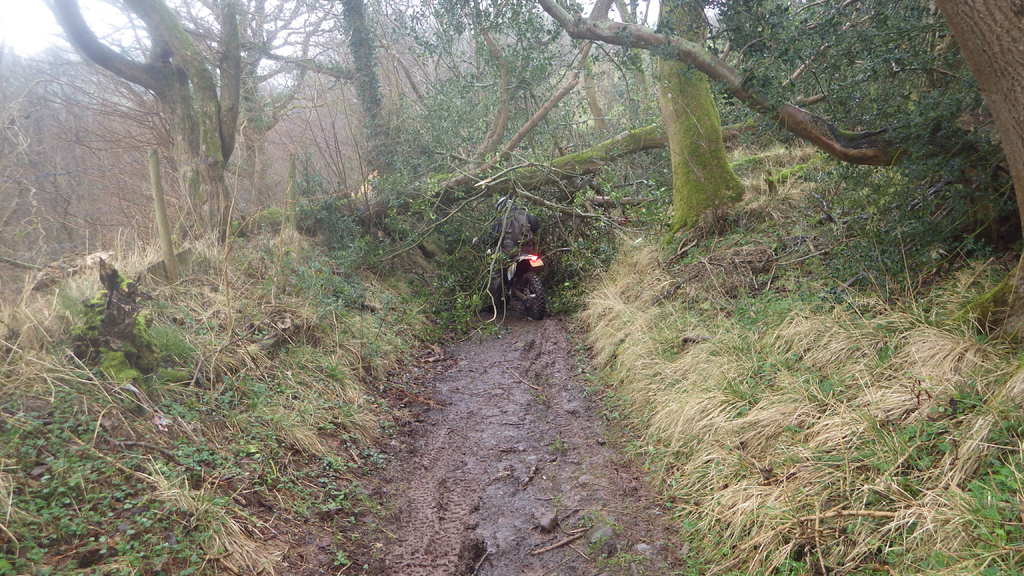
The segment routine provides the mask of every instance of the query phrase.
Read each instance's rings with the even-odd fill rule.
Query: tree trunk
[[[482,30],[481,33],[490,56],[499,72],[499,80],[498,93],[499,97],[498,108],[485,138],[475,154],[475,159],[485,163],[496,150],[504,137],[510,115],[510,67],[503,51],[487,30]]]
[[[285,197],[285,219],[286,227],[294,231],[297,227],[297,177],[296,156],[293,152],[289,157],[288,179]]]
[[[1014,184],[1019,214],[1024,223],[1024,44],[1021,40],[1021,32],[1024,28],[1024,3],[1020,0],[938,0],[937,5],[943,13],[986,100],[995,120]],[[987,321],[995,320],[1007,333],[1024,337],[1024,263],[1017,266],[1000,287],[987,297],[981,312]]]
[[[656,65],[658,99],[669,142],[673,181],[673,205],[672,232],[695,225],[706,211],[738,201],[742,195],[742,185],[730,168],[725,152],[719,115],[714,103],[707,77],[689,65],[674,59],[659,58]],[[702,0],[662,0],[660,25],[666,33],[680,36],[695,43],[703,43],[706,35],[706,24]]]
[[[594,121],[594,125],[597,130],[602,132],[608,129],[608,125],[604,111],[600,103],[594,75],[592,59],[587,59],[584,65],[584,74],[583,78],[584,90],[590,111]]]
[[[143,21],[151,39],[150,52],[146,61],[137,61],[123,55],[100,42],[83,17],[77,0],[53,0],[50,6],[72,45],[88,59],[121,78],[152,91],[168,114],[174,141],[173,147],[183,191],[188,196],[194,216],[200,220],[199,210],[204,203],[208,206],[207,225],[225,239],[231,202],[224,180],[224,168],[233,150],[238,118],[240,75],[240,43],[235,0],[225,0],[222,4],[220,46],[221,55],[217,67],[213,66],[182,24],[177,14],[162,0],[125,0],[124,5]]]
[[[365,118],[365,130],[367,141],[367,157],[368,172],[378,171],[387,172],[391,162],[385,151],[385,124],[382,113],[382,101],[373,36],[372,32],[367,22],[364,0],[341,0],[345,24],[349,34],[349,45],[355,70],[355,90]]]
[[[1001,144],[1006,154],[1015,187],[1017,202],[1024,223],[1024,44],[1020,35],[1024,27],[1024,3],[1019,0],[938,0],[938,6],[943,12],[992,113],[999,131]]]
[[[198,223],[205,219],[200,211],[206,200],[206,195],[201,187],[199,171],[201,163],[201,157],[199,143],[199,131],[193,111],[191,90],[186,72],[178,67],[168,67],[165,88],[160,91],[160,103],[167,119],[172,137],[172,150],[175,161],[180,188],[188,203],[192,218]]]
[[[178,278],[178,268],[167,213],[164,193],[161,178],[158,151],[154,149],[149,152],[149,171],[154,201],[155,217],[160,241],[164,258],[164,269],[166,280],[171,283],[176,282]]]

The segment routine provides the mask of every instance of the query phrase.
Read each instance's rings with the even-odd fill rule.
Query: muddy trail
[[[585,396],[583,384],[574,375],[575,364],[564,326],[558,319],[540,322],[514,321],[498,336],[479,337],[447,350],[448,359],[425,384],[421,404],[426,406],[401,433],[385,483],[388,507],[374,573],[408,576],[479,575],[535,575],[670,574],[681,552],[663,510],[659,508],[636,471],[606,442],[607,430],[596,403]]]

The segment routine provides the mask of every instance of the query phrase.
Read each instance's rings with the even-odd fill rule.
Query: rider
[[[515,204],[506,196],[502,196],[497,201],[495,205],[498,216],[491,228],[491,246],[498,246],[501,252],[510,257],[514,257],[524,252],[535,252],[535,237],[540,228],[539,219],[524,208]],[[494,302],[500,301],[504,294],[502,287],[504,277],[503,266],[499,266],[492,273],[488,290],[492,297]]]

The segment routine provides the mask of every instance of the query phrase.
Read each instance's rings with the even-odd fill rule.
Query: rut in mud
[[[556,319],[540,322],[516,321],[499,337],[482,337],[453,347],[447,369],[433,378],[427,389],[435,406],[424,412],[406,431],[406,440],[387,475],[390,480],[387,497],[390,509],[380,569],[384,573],[404,576],[483,575],[523,575],[668,574],[681,552],[665,517],[634,470],[605,442],[606,428],[595,403],[585,396],[582,383],[574,377],[574,362],[563,324]],[[572,542],[543,551],[570,538]]]

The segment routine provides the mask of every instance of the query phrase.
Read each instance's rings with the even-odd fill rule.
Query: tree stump
[[[98,366],[107,376],[119,382],[129,382],[155,370],[158,355],[148,334],[148,326],[139,303],[142,294],[137,283],[126,279],[104,259],[99,262],[99,276],[103,289],[91,300],[84,302],[84,317],[72,330],[74,354],[88,365]]]

